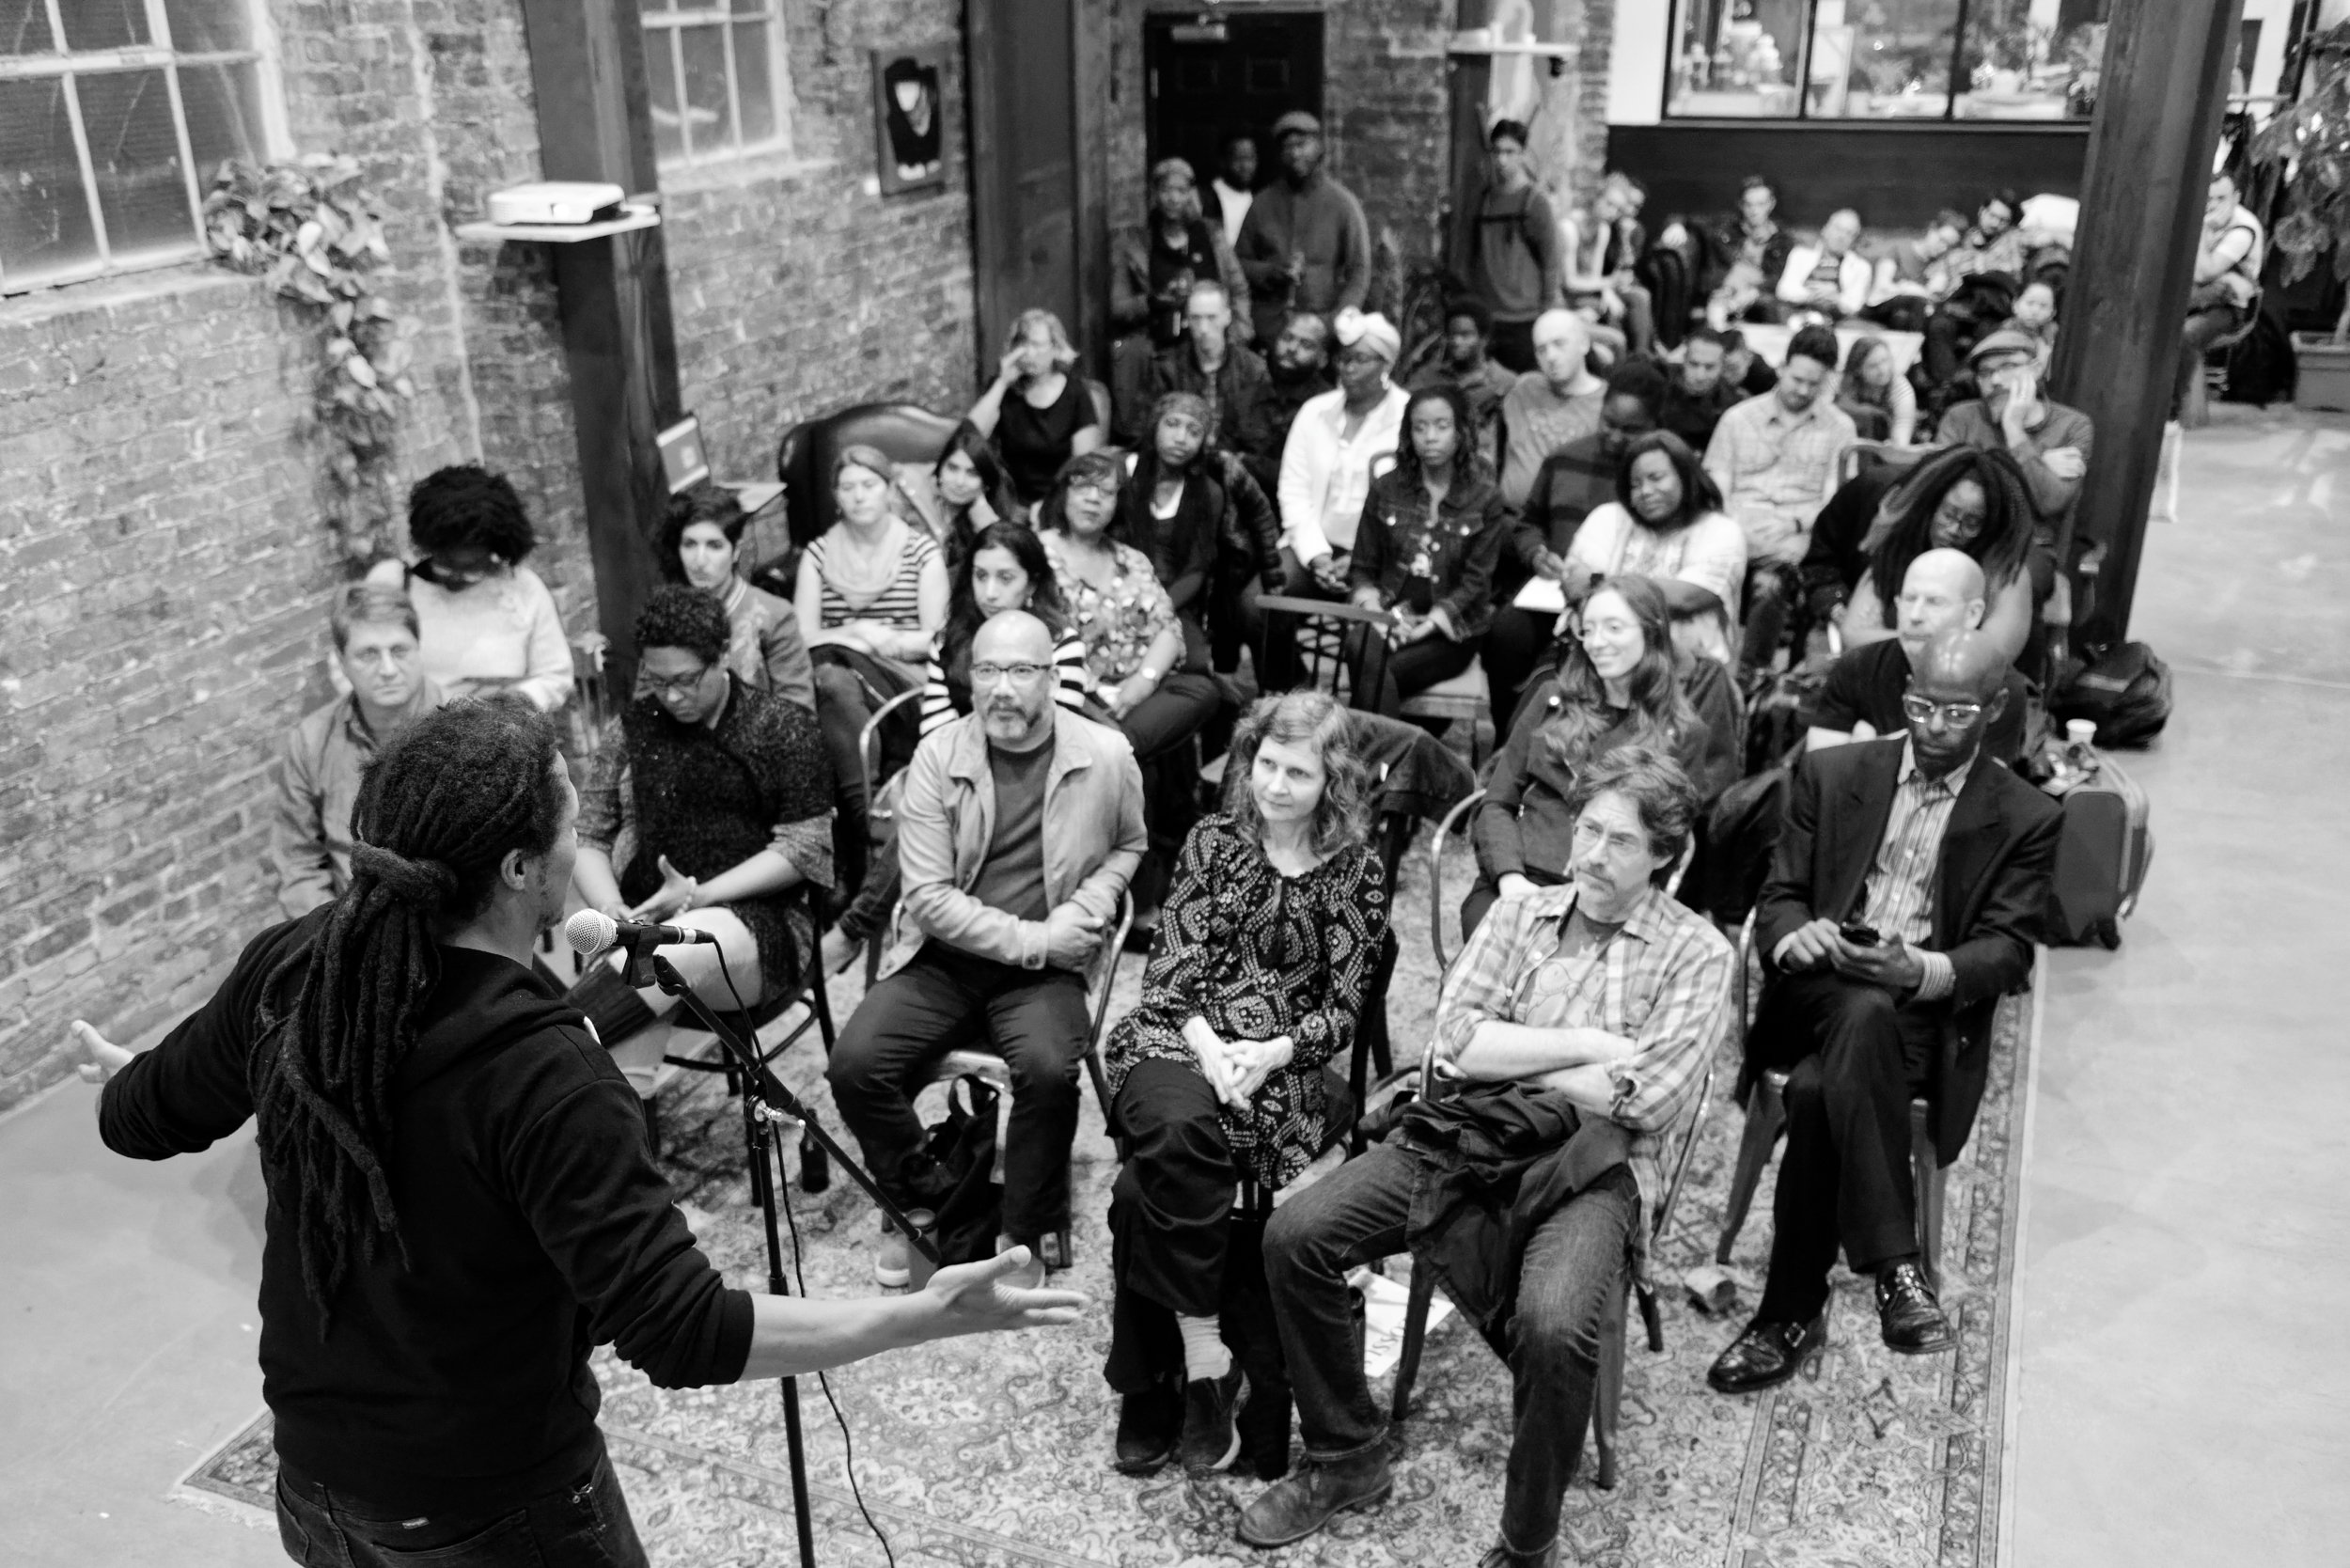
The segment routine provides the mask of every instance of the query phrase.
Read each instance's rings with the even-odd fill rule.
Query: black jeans
[[[575,1483],[508,1504],[395,1519],[376,1516],[378,1511],[337,1496],[320,1483],[281,1471],[276,1487],[276,1508],[282,1546],[293,1561],[308,1568],[391,1568],[429,1562],[438,1568],[645,1568],[648,1562],[608,1457],[600,1452],[594,1466]]]
[[[1053,967],[1029,971],[964,952],[932,939],[901,969],[876,982],[842,1029],[829,1062],[827,1078],[842,1119],[857,1137],[869,1170],[886,1193],[903,1205],[919,1198],[906,1169],[924,1138],[912,1101],[946,1053],[983,1041],[1002,1057],[1010,1070],[1013,1098],[1005,1136],[1003,1229],[1017,1243],[1031,1244],[1047,1231],[1065,1231],[1069,1219],[1068,1164],[1078,1116],[1078,1071],[1089,1030],[1083,978]]]
[[[1930,1082],[1946,1011],[1935,1006],[1904,1006],[1885,988],[1821,970],[1775,978],[1753,1033],[1768,1065],[1791,1070],[1785,1095],[1788,1137],[1775,1191],[1773,1245],[1766,1284],[1755,1319],[1772,1323],[1808,1321],[1818,1313],[1828,1294],[1827,1278],[1840,1246],[1856,1274],[1917,1253],[1915,1195],[1909,1161],[1909,1101]]]
[[[1189,1064],[1147,1058],[1130,1070],[1114,1104],[1115,1125],[1126,1143],[1126,1157],[1113,1187],[1110,1219],[1114,1247],[1113,1336],[1106,1374],[1114,1389],[1135,1392],[1182,1365],[1179,1343],[1174,1367],[1159,1365],[1173,1314],[1205,1317],[1221,1311],[1235,1184],[1239,1178],[1221,1122],[1215,1094],[1200,1073]]]
[[[1391,718],[1399,716],[1403,700],[1466,670],[1479,654],[1482,635],[1457,643],[1440,633],[1391,649],[1380,628],[1357,623],[1349,627],[1346,644],[1354,707]]]
[[[1612,1295],[1621,1296],[1640,1199],[1628,1168],[1617,1167],[1547,1216],[1526,1241],[1515,1309],[1502,1343],[1513,1378],[1513,1428],[1501,1524],[1502,1540],[1513,1552],[1530,1555],[1544,1550],[1556,1536],[1561,1500],[1578,1462],[1595,1395],[1600,1333]],[[1402,1250],[1413,1196],[1423,1176],[1425,1156],[1398,1137],[1346,1163],[1277,1210],[1265,1235],[1265,1262],[1308,1455],[1322,1462],[1350,1457],[1386,1440],[1386,1422],[1371,1397],[1353,1327],[1346,1274],[1355,1266]]]

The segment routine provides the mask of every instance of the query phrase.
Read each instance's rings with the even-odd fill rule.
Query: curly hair
[[[508,479],[475,463],[445,466],[415,483],[408,495],[408,521],[411,539],[419,553],[429,557],[446,549],[478,545],[509,565],[518,564],[531,554],[537,541],[523,503]]]
[[[1678,762],[1665,753],[1637,745],[1618,749],[1593,761],[1576,776],[1565,799],[1570,815],[1576,817],[1602,793],[1617,793],[1634,805],[1653,854],[1662,860],[1652,875],[1652,884],[1660,889],[1668,884],[1691,838],[1700,807],[1699,792]]]
[[[1961,480],[1972,478],[1984,492],[1986,510],[1982,529],[1963,550],[1982,567],[1988,595],[1995,598],[2021,573],[2031,541],[2035,514],[2024,473],[2008,452],[1956,446],[1927,456],[1887,494],[1862,544],[1886,626],[1897,624],[1895,601],[1910,563],[1933,546],[1933,517],[1950,488]]]
[[[656,544],[656,560],[665,581],[678,585],[687,582],[682,560],[682,545],[685,532],[697,523],[718,526],[730,546],[739,546],[749,518],[733,493],[706,482],[670,498],[664,525]]]
[[[942,663],[946,663],[945,651],[966,646],[988,618],[978,606],[972,584],[972,565],[980,552],[997,548],[1011,556],[1029,579],[1032,596],[1026,610],[1042,621],[1058,639],[1066,634],[1070,619],[1055,573],[1037,533],[1019,522],[1000,521],[979,532],[972,541],[963,568],[950,582],[949,610],[941,638]]]
[[[1643,652],[1626,679],[1634,745],[1670,751],[1682,738],[1696,731],[1700,721],[1680,682],[1668,601],[1657,582],[1641,575],[1616,575],[1594,586],[1582,604],[1580,613],[1588,617],[1594,599],[1612,592],[1631,612],[1642,634]],[[1539,737],[1554,761],[1570,770],[1587,765],[1594,744],[1617,723],[1602,678],[1579,636],[1564,639],[1557,677],[1564,705],[1559,716],[1544,726]]]
[[[385,1163],[394,1130],[393,1085],[418,1035],[418,1015],[442,973],[435,924],[472,918],[488,906],[508,854],[545,856],[561,835],[565,799],[556,723],[522,698],[503,694],[448,704],[414,721],[367,764],[352,819],[352,883],[328,907],[315,934],[282,959],[263,986],[262,1036],[247,1065],[264,1176],[274,1209],[290,1217],[306,1293],[321,1312],[321,1338],[330,1326],[332,1303],[356,1256],[406,1255]],[[274,1006],[290,983],[296,988],[282,1013]]]
[[[658,648],[676,648],[696,654],[706,666],[719,663],[726,654],[731,636],[730,623],[718,599],[706,591],[681,584],[666,584],[654,589],[638,612],[634,624],[634,636],[639,652]]]
[[[1679,527],[1723,508],[1723,499],[1717,483],[1705,470],[1699,456],[1679,435],[1668,431],[1653,431],[1635,437],[1627,444],[1617,465],[1615,493],[1618,503],[1643,526]],[[1636,460],[1651,452],[1661,452],[1671,464],[1681,482],[1682,501],[1678,514],[1665,525],[1648,525],[1632,506],[1631,477]]]
[[[1391,471],[1408,490],[1416,490],[1425,481],[1421,463],[1410,433],[1412,413],[1424,402],[1433,400],[1444,402],[1453,414],[1456,443],[1451,467],[1456,479],[1488,479],[1492,477],[1477,441],[1478,425],[1465,390],[1449,381],[1429,384],[1412,392],[1404,410]]]
[[[1244,838],[1260,842],[1264,825],[1250,785],[1254,763],[1261,745],[1267,740],[1308,747],[1321,760],[1325,774],[1323,792],[1314,812],[1309,838],[1315,854],[1325,858],[1368,841],[1371,828],[1373,779],[1370,764],[1356,745],[1349,712],[1324,692],[1309,689],[1262,697],[1249,710],[1234,730],[1225,772],[1225,808]]]

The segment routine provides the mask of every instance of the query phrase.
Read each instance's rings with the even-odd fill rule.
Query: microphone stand
[[[890,1223],[934,1266],[941,1261],[935,1244],[914,1228],[906,1216],[768,1067],[752,1044],[742,1040],[699,998],[672,964],[653,951],[652,944],[629,942],[623,978],[632,987],[653,983],[678,999],[698,1027],[713,1034],[734,1061],[740,1076],[753,1199],[761,1210],[771,1295],[788,1295],[776,1211],[782,1158],[773,1129],[788,1124],[809,1136],[871,1196]],[[816,1568],[812,1521],[796,1377],[779,1378],[801,1568]]]

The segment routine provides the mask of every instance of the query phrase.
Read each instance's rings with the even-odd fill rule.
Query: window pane
[[[254,163],[261,161],[265,145],[257,67],[251,64],[185,66],[180,68],[180,90],[200,196],[208,191],[223,162],[232,159]]]
[[[76,50],[107,50],[151,42],[148,28],[145,0],[61,0],[60,9],[70,48]]]
[[[1971,0],[1956,111],[1960,118],[2014,119],[2087,118],[2093,105],[2109,0],[2064,0],[2060,6],[2046,0]]]
[[[734,24],[735,65],[743,139],[746,147],[764,143],[777,136],[777,112],[772,81],[769,24],[762,22]]]
[[[164,7],[174,50],[182,53],[242,52],[252,47],[247,0],[164,0]]]
[[[1668,105],[1671,114],[1700,117],[1792,118],[1797,113],[1796,79],[1806,0],[1682,0]]]
[[[679,28],[679,42],[685,71],[686,109],[691,145],[697,159],[726,151],[733,143],[728,106],[724,39],[720,25],[703,25]]]
[[[194,244],[194,228],[172,117],[168,86],[163,71],[85,75],[76,79],[84,123],[106,226],[109,252],[116,260],[159,251],[185,249]]]
[[[54,46],[48,24],[45,0],[0,0],[0,55],[48,53]]]
[[[1958,21],[1958,0],[1822,0],[1816,10],[1809,73],[1809,113],[1815,118],[1943,118],[1949,110],[1950,63]]]
[[[676,100],[672,29],[646,29],[645,39],[650,102],[657,162],[666,163],[681,160],[683,154],[680,115]]]
[[[62,79],[51,77],[0,82],[0,170],[8,171],[0,182],[0,275],[11,286],[95,264],[97,251],[73,143]]]

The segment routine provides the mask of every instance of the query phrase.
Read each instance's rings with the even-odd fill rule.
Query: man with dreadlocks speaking
[[[1024,1250],[942,1272],[911,1295],[816,1302],[730,1290],[698,1249],[647,1148],[636,1095],[575,1009],[530,967],[533,940],[560,915],[577,848],[577,802],[549,718],[509,696],[461,702],[415,721],[370,763],[354,813],[351,885],[331,904],[257,936],[213,997],[150,1051],[134,1058],[76,1021],[108,1148],[142,1159],[202,1150],[255,1117],[268,1203],[259,1300],[265,1395],[275,1419],[281,1540],[297,1562],[361,1566],[646,1563],[598,1429],[590,1349],[606,1341],[663,1388],[798,1375],[949,1335],[1073,1322],[1082,1296],[1002,1283],[1027,1262]]]

